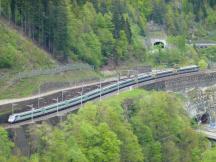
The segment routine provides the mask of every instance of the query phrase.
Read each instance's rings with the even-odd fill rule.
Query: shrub
[[[15,62],[16,58],[15,59],[15,54],[16,50],[12,47],[14,46],[9,45],[5,47],[6,48],[1,49],[0,54],[0,68],[11,68]]]

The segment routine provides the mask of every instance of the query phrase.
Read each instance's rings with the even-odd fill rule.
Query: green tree
[[[163,145],[163,151],[166,156],[163,157],[163,161],[168,162],[180,162],[180,152],[178,148],[174,142],[172,141],[166,141],[168,142],[164,142]]]
[[[170,36],[168,39],[168,41],[169,43],[177,48],[182,51],[185,51],[186,46],[186,42],[185,37],[186,36],[180,35],[176,36]]]
[[[216,24],[216,13],[213,9],[209,8],[208,13],[207,22],[210,27],[214,27]]]
[[[7,46],[0,48],[0,68],[10,68],[14,66],[16,59],[16,50],[12,45],[8,44],[7,45]]]
[[[199,67],[202,69],[206,69],[208,67],[208,63],[203,59],[201,59],[198,63]]]
[[[214,148],[208,150],[204,153],[202,162],[214,162],[216,158],[216,153],[215,155],[216,149]]]
[[[46,124],[31,126],[29,138],[33,140],[30,144],[33,153],[30,158],[11,156],[11,149],[13,144],[9,140],[6,131],[0,129],[0,144],[0,159],[4,162],[40,162],[56,162],[60,161],[65,162],[75,161],[79,162],[96,161],[100,162],[119,161],[129,161],[138,162],[142,161],[149,162],[189,162],[193,161],[200,162],[209,162],[216,158],[212,155],[215,150],[207,150],[205,139],[190,128],[190,121],[186,115],[182,106],[182,102],[177,96],[163,92],[148,92],[141,90],[135,90],[104,101],[99,103],[88,103],[75,114],[69,115],[67,119],[59,125],[54,127]]]
[[[90,33],[85,33],[81,34],[81,38],[80,38],[78,46],[79,54],[80,54],[82,59],[95,66],[98,67],[101,65],[101,58],[102,60],[101,53],[101,44],[97,36],[92,32],[88,32]]]
[[[131,43],[132,41],[132,34],[130,24],[128,19],[124,20],[123,28],[127,37],[128,42]]]
[[[208,58],[210,62],[216,62],[216,54],[215,56],[216,51],[216,47],[212,46],[214,47],[203,48],[205,49],[199,49],[198,51],[200,55],[200,57]]]
[[[8,133],[2,128],[0,126],[0,161],[4,162],[8,162],[6,161],[10,158],[12,149],[14,146],[14,144],[10,141],[8,137]]]
[[[122,109],[119,103],[105,103],[102,105],[98,105],[88,104],[85,109],[81,109],[79,112],[78,116],[71,116],[68,121],[65,127],[66,130],[73,130],[74,132],[73,134],[77,137],[78,141],[87,141],[79,138],[83,138],[83,135],[80,135],[81,124],[82,125],[86,127],[88,126],[89,127],[81,130],[85,132],[94,133],[90,136],[88,136],[90,141],[91,137],[90,139],[91,136],[94,141],[93,136],[95,137],[97,141],[100,141],[101,135],[94,134],[95,126],[94,127],[91,125],[98,125],[98,123],[105,123],[109,126],[110,130],[116,134],[117,138],[120,142],[120,146],[118,141],[114,144],[112,145],[114,146],[117,144],[120,148],[120,154],[119,152],[120,160],[123,161],[142,161],[143,157],[141,149],[138,143],[137,137],[134,135],[129,126],[127,122],[124,122],[122,113]],[[88,132],[87,129],[91,129]],[[89,123],[89,125],[87,124],[85,123]],[[84,146],[83,143],[82,146]],[[111,144],[110,147],[112,147]],[[74,124],[69,124],[72,123]]]
[[[119,59],[124,59],[122,58],[126,59],[127,58],[127,54],[128,50],[127,52],[128,43],[126,35],[124,31],[120,31],[120,38],[116,40],[115,47],[116,52],[116,56],[115,56],[116,58],[117,64]]]
[[[119,149],[120,142],[115,134],[109,130],[109,127],[104,123],[100,124],[97,128],[86,123],[82,123],[81,125],[80,132],[80,137],[76,136],[78,137],[80,142],[79,144],[83,153],[84,153],[89,161],[103,161],[107,162],[112,161],[119,161],[120,155],[119,157],[120,147]]]

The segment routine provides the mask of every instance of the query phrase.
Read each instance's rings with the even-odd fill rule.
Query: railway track
[[[29,109],[29,107],[25,105],[33,105],[34,108],[40,108],[49,105],[53,104],[57,101],[52,100],[55,98],[59,98],[59,101],[70,99],[78,96],[79,95],[78,93],[83,90],[83,93],[86,93],[96,88],[100,85],[100,82],[95,82],[97,83],[91,83],[86,85],[73,87],[55,91],[51,92],[53,93],[48,93],[36,96],[23,99],[13,100],[12,99],[13,102],[6,103],[2,105],[0,103],[0,125],[6,124],[9,116],[10,114],[11,116],[12,110],[14,113],[18,113],[22,112],[30,110]],[[112,78],[112,79],[101,81],[101,85],[104,86],[117,82],[117,80],[116,78]],[[12,105],[13,104],[17,106],[14,106],[14,110],[11,109]],[[127,78],[124,76],[120,79],[123,80]],[[64,92],[64,95],[62,95],[62,92]],[[41,100],[38,102],[39,99],[43,99]]]
[[[64,110],[58,112],[58,115],[57,113],[53,113],[39,117],[35,118],[32,120],[28,120],[17,123],[11,124],[5,123],[1,125],[8,129],[19,127],[25,125],[31,124],[36,122],[40,122],[44,120],[45,120],[58,116],[61,118],[61,116],[65,116],[64,115],[74,111],[80,108],[80,107],[79,103],[78,105],[71,107],[68,108]],[[196,75],[206,74],[206,72],[199,71],[199,72],[188,73],[184,74],[180,74],[172,76],[156,79],[150,81],[146,81],[141,83],[136,84],[126,87],[123,88],[119,91],[127,91],[135,87],[142,86],[140,87],[146,86],[164,81],[173,79],[186,77]],[[102,97],[105,98],[108,96],[111,96],[117,93],[115,92],[117,91],[113,91],[112,93],[107,94]],[[97,99],[93,99],[93,100],[97,100],[99,97],[95,98]]]

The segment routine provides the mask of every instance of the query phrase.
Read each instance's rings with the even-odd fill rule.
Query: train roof
[[[196,65],[191,65],[189,66],[182,67],[178,68],[181,69],[179,70],[184,69],[197,68],[199,67]]]
[[[173,69],[167,69],[169,70],[165,70],[157,71],[156,74],[160,74],[169,72],[173,72]]]

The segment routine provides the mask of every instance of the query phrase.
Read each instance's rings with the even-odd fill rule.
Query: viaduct
[[[126,91],[132,88],[138,87],[143,88],[147,90],[155,90],[178,91],[183,91],[189,88],[203,87],[210,86],[216,84],[216,71],[212,70],[208,70],[202,71],[192,73],[175,75],[173,76],[157,79],[137,84],[132,87],[126,87],[120,91]],[[28,133],[29,127],[32,127],[36,123],[40,123],[44,121],[54,125],[65,118],[68,113],[75,111],[80,108],[79,106],[70,108],[59,112],[58,115],[55,113],[34,119],[32,122],[32,120],[14,124],[7,124],[7,118],[11,113],[11,102],[6,104],[0,105],[0,125],[4,127],[9,130],[11,137],[18,147],[22,148],[21,152],[26,155],[29,155],[30,146],[28,144]],[[31,104],[37,107],[44,106],[53,102],[52,99],[58,97],[62,100],[76,96],[81,89],[85,92],[89,91],[96,88],[101,83],[93,83],[85,86],[69,89],[68,88],[64,95],[62,91],[57,92],[43,96],[38,96],[38,97],[13,103],[12,104],[18,106],[12,111],[17,112],[28,110],[25,106]],[[216,140],[216,135],[211,133],[205,133],[208,138]],[[111,80],[102,82],[102,86],[116,82],[116,79]],[[116,94],[114,91],[113,94],[109,94],[105,97]],[[41,98],[44,101],[39,102]]]

